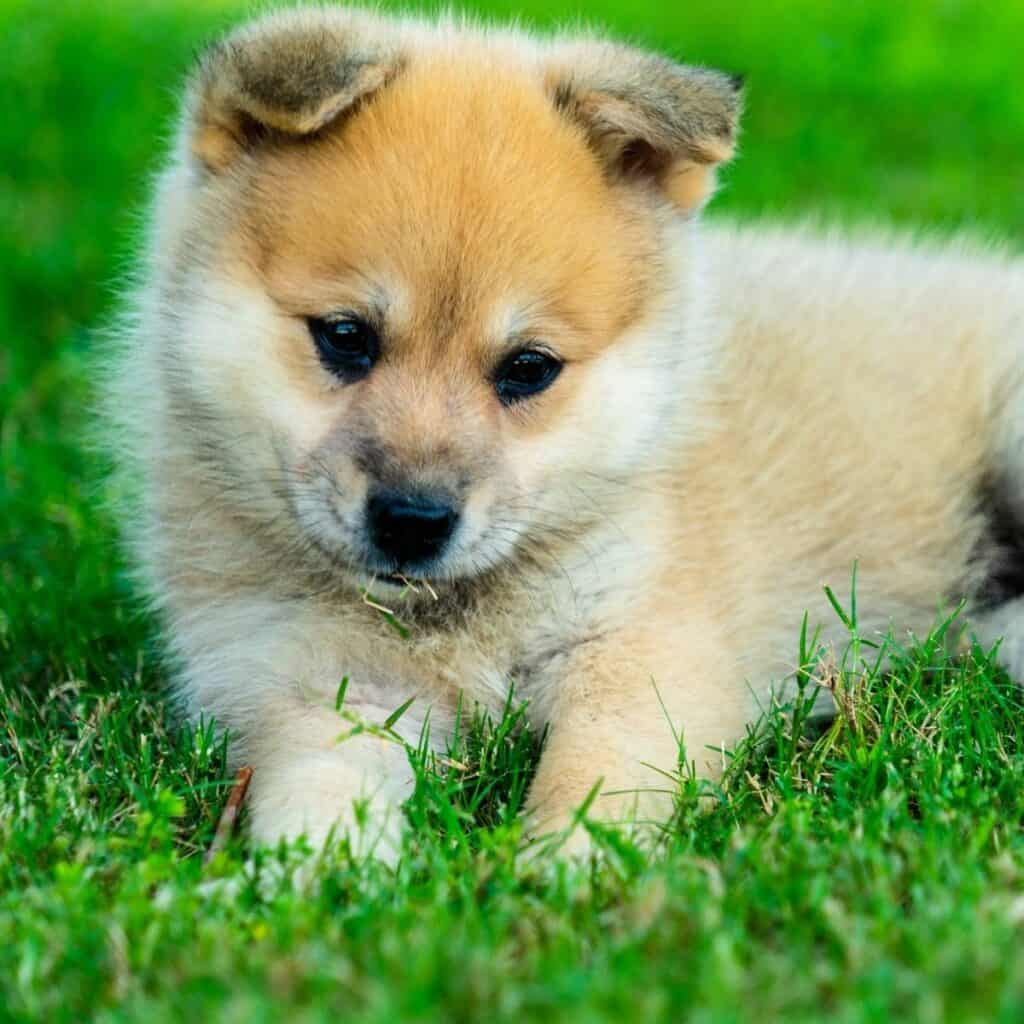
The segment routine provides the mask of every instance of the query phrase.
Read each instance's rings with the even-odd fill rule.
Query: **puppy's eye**
[[[562,363],[553,356],[538,350],[524,350],[511,355],[498,367],[494,380],[499,399],[507,405],[539,393],[551,385],[562,369]]]
[[[308,318],[309,329],[317,348],[322,363],[331,372],[347,381],[354,381],[366,376],[380,356],[380,341],[377,332],[369,323],[358,317],[350,315],[336,320]]]

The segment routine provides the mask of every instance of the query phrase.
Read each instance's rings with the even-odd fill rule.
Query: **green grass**
[[[134,609],[103,508],[103,468],[85,443],[92,389],[88,367],[95,327],[108,317],[133,244],[148,177],[159,161],[177,82],[195,46],[232,18],[232,5],[0,2],[0,91],[6,108],[0,120],[0,550],[0,1020],[494,1020],[1020,1020],[1024,1014],[1024,705],[981,650],[951,662],[935,636],[896,649],[891,675],[874,670],[875,650],[858,642],[829,681],[846,712],[817,739],[801,738],[802,707],[774,713],[737,752],[723,786],[709,793],[682,771],[676,820],[653,853],[602,833],[603,867],[577,872],[551,858],[517,861],[515,814],[536,747],[507,720],[468,729],[444,766],[423,765],[409,812],[413,831],[398,873],[339,855],[301,892],[280,867],[297,853],[250,855],[238,842],[205,871],[201,862],[227,789],[221,749],[210,730],[181,731],[164,705],[151,625]],[[741,156],[715,206],[736,215],[826,215],[1024,238],[1024,6],[930,1],[825,4],[802,0],[677,5],[601,0],[587,5],[587,16],[685,57],[749,74],[749,106]],[[502,0],[487,9],[560,22],[578,10]]]

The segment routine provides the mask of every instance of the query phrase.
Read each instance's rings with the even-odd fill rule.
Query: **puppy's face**
[[[310,136],[290,137],[243,153],[212,183],[221,208],[206,257],[190,276],[185,348],[203,406],[223,411],[236,441],[222,447],[233,477],[241,474],[317,557],[358,584],[383,589],[421,578],[441,586],[561,543],[606,511],[666,424],[705,356],[698,340],[684,337],[687,260],[677,211],[647,176],[611,173],[605,156],[545,86],[544,76],[491,54],[453,54],[424,52],[341,120]],[[621,160],[653,161],[639,145]]]

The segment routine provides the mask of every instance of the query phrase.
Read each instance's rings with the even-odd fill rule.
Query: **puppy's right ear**
[[[243,153],[254,149],[277,137],[300,137],[320,130],[380,88],[401,69],[402,58],[393,29],[387,33],[372,16],[329,9],[285,12],[268,16],[240,28],[206,51],[190,83],[187,102],[187,128],[191,153],[202,166],[214,173],[226,169]]]

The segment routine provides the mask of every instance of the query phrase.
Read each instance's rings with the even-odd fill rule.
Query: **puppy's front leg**
[[[599,821],[655,826],[664,823],[672,812],[675,789],[671,776],[679,766],[682,743],[687,760],[694,762],[699,773],[718,775],[723,762],[722,749],[739,739],[753,712],[753,699],[747,687],[736,679],[735,664],[726,647],[716,641],[714,627],[680,630],[677,622],[671,630],[607,636],[577,650],[558,692],[550,718],[550,735],[529,796],[528,819],[531,834],[538,837],[570,826],[583,803],[596,787],[597,795],[587,814]],[[568,853],[584,853],[589,845],[587,832],[577,828],[566,842]]]
[[[274,603],[254,601],[204,605],[194,600],[198,613],[178,622],[186,669],[180,684],[194,714],[215,720],[232,737],[228,752],[234,765],[249,764],[254,770],[249,802],[251,833],[256,843],[271,844],[304,836],[315,848],[323,845],[331,833],[348,840],[353,850],[393,861],[399,850],[404,821],[401,805],[411,792],[415,777],[405,744],[418,745],[428,718],[440,732],[449,726],[439,707],[441,693],[417,677],[404,640],[365,634],[351,617],[307,603],[294,603],[283,610]],[[339,681],[348,679],[339,706]]]
[[[337,838],[347,837],[353,851],[393,862],[399,852],[404,820],[400,804],[411,793],[413,774],[404,743],[374,731],[356,731],[352,723],[333,711],[292,697],[271,702],[241,738],[241,753],[254,767],[251,797],[251,828],[254,841],[272,844],[283,838],[291,841],[303,835],[315,847],[322,847],[332,833]],[[386,722],[388,709],[363,706],[358,711],[370,725]]]

